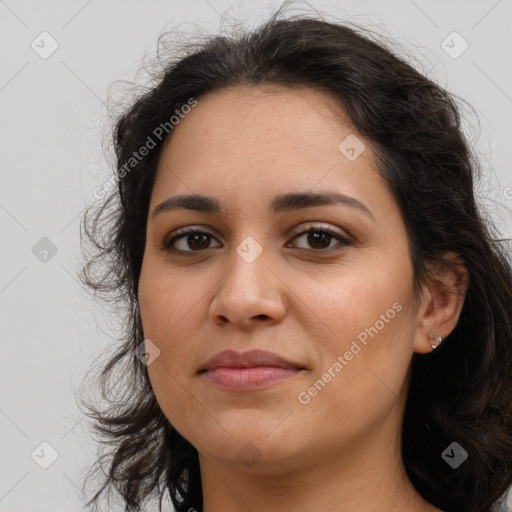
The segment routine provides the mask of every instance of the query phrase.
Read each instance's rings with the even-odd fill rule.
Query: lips
[[[241,354],[231,350],[227,350],[217,354],[209,360],[200,371],[208,371],[219,367],[232,368],[248,368],[266,366],[280,368],[294,368],[303,369],[301,366],[274,353],[260,350],[252,350]]]
[[[302,365],[286,359],[274,353],[260,350],[253,350],[242,353],[229,350],[219,353],[209,360],[199,372],[205,376],[209,382],[220,389],[229,390],[255,390],[269,387],[298,374],[305,369]]]

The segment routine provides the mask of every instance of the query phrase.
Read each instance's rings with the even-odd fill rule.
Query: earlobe
[[[453,330],[457,324],[463,305],[469,281],[469,276],[462,260],[457,254],[451,252],[444,255],[443,259],[429,265],[427,283],[423,302],[418,311],[418,323],[415,336],[414,351],[418,353],[425,353],[430,352],[439,346]]]

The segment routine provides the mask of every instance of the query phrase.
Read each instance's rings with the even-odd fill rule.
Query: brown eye
[[[308,243],[315,249],[324,249],[329,246],[333,236],[328,233],[324,232],[309,232],[307,239]]]
[[[165,250],[169,250],[175,252],[181,252],[185,253],[198,252],[212,247],[212,241],[216,240],[212,235],[206,232],[197,230],[189,230],[187,231],[181,231],[182,234],[172,237],[168,241],[164,242],[163,247]],[[214,247],[220,247],[220,244]]]
[[[196,250],[206,249],[210,245],[210,240],[208,235],[196,233],[197,234],[191,234],[186,237],[186,242],[191,249]]]
[[[326,253],[333,252],[342,249],[344,246],[351,245],[351,242],[346,238],[338,234],[326,229],[314,228],[314,227],[300,233],[293,238],[293,240],[305,240],[305,244],[295,245],[297,247],[301,249],[308,249],[312,251],[316,251]]]

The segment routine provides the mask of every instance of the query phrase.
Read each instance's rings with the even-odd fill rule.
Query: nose
[[[223,326],[230,323],[242,330],[249,330],[261,323],[265,323],[269,325],[277,323],[283,319],[286,313],[285,291],[286,287],[278,277],[276,271],[271,268],[272,264],[265,255],[265,251],[255,260],[251,262],[246,261],[234,250],[230,260],[231,268],[219,282],[209,310],[210,317],[215,324]]]

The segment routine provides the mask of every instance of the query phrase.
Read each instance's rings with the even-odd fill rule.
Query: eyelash
[[[325,233],[337,239],[340,243],[332,247],[329,247],[325,249],[309,249],[299,248],[299,249],[313,253],[320,254],[329,254],[340,251],[346,246],[354,245],[352,241],[330,229],[318,226],[312,226],[307,229],[294,234],[291,240],[293,240],[309,233]],[[173,236],[165,240],[161,245],[161,249],[175,254],[187,256],[192,256],[210,249],[210,247],[203,250],[192,250],[184,251],[180,249],[176,249],[172,247],[173,243],[182,238],[195,234],[203,234],[213,238],[215,238],[213,235],[206,231],[196,228],[183,228],[176,231]]]

